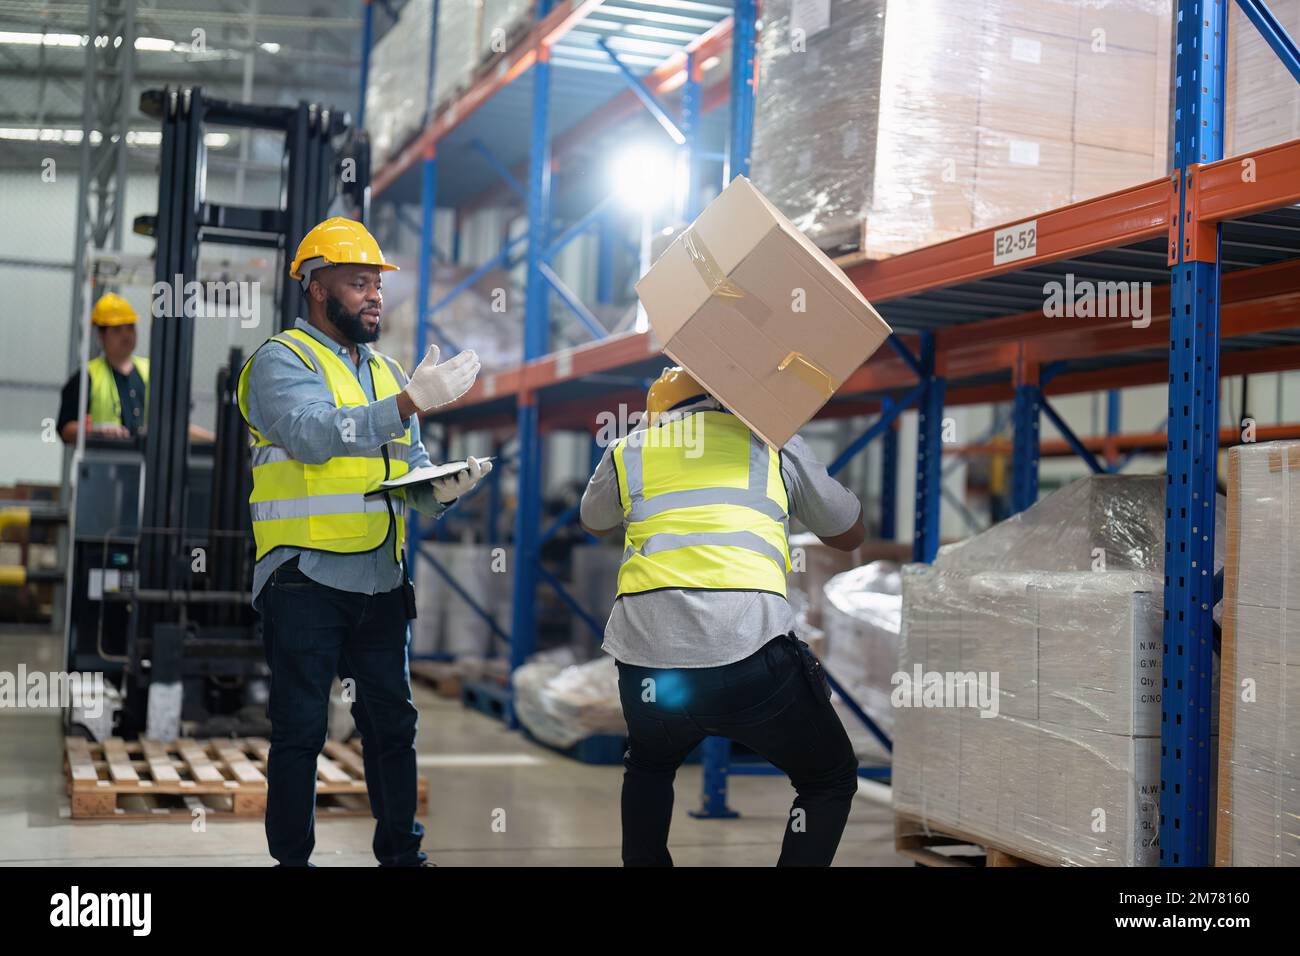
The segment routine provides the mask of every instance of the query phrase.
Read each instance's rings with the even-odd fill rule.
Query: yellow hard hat
[[[138,315],[131,305],[121,296],[110,292],[102,296],[93,306],[91,316],[93,324],[100,327],[110,327],[134,324],[138,322]]]
[[[301,241],[290,267],[290,274],[293,279],[301,280],[300,266],[307,260],[322,258],[332,264],[361,264],[378,266],[382,270],[397,270],[398,266],[387,262],[376,240],[361,223],[341,217],[332,217],[315,226]]]
[[[669,410],[689,398],[708,395],[707,391],[699,382],[680,366],[673,366],[665,369],[658,378],[650,387],[647,394],[647,412],[650,424],[653,424],[660,414]]]

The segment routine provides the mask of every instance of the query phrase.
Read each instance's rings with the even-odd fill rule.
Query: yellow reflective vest
[[[401,562],[405,533],[405,499],[398,494],[385,492],[366,498],[383,481],[403,476],[409,469],[407,458],[411,443],[409,431],[375,449],[357,449],[356,455],[338,456],[320,465],[296,461],[286,450],[262,436],[249,420],[248,403],[249,373],[257,351],[242,368],[237,385],[239,408],[250,429],[253,490],[249,500],[258,560],[278,545],[340,553],[357,553],[378,549],[394,529],[395,560]],[[293,351],[306,367],[322,376],[338,408],[358,406],[369,402],[355,374],[334,351],[297,328],[274,336],[267,342],[278,342]],[[393,370],[394,361],[376,352],[369,360],[377,401],[396,394],[401,389]]]
[[[90,360],[87,366],[90,392],[87,409],[92,425],[113,424],[123,424],[121,401],[113,371],[109,366],[103,355]],[[148,359],[136,356],[132,361],[145,385],[144,407],[147,414],[148,400],[149,364]]]
[[[625,549],[617,580],[619,596],[661,589],[759,590],[786,596],[786,574],[790,567],[788,548],[788,500],[780,470],[780,457],[733,414],[720,411],[699,411],[631,433],[614,444],[613,456],[626,523]]]

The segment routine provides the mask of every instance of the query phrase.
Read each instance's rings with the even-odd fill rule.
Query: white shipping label
[[[1039,166],[1039,152],[1040,148],[1038,142],[1012,139],[1009,144],[1009,160],[1013,165],[1030,166]]]
[[[1016,36],[1012,37],[1011,52],[1012,59],[1022,62],[1037,64],[1041,64],[1042,46],[1040,41],[1025,37]]]
[[[1037,223],[1036,219],[999,229],[994,232],[994,251],[993,264],[998,265],[1036,256]]]
[[[830,0],[794,0],[791,11],[791,29],[800,28],[804,31],[805,37],[811,37],[826,29],[829,25]]]
[[[557,378],[566,378],[570,376],[572,372],[572,353],[567,351],[563,351],[555,354],[555,374]]]
[[[483,393],[485,397],[490,397],[496,394],[496,375],[489,375],[484,377],[483,382]]]

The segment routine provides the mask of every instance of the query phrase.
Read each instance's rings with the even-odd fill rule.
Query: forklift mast
[[[254,678],[266,672],[256,619],[249,605],[253,557],[247,503],[250,484],[247,431],[237,406],[235,385],[244,355],[236,348],[217,380],[218,413],[209,515],[186,514],[189,437],[195,317],[171,308],[152,318],[150,346],[151,371],[135,583],[126,637],[125,696],[120,732],[131,737],[144,730],[158,685],[173,692],[157,695],[162,708],[205,680]],[[369,210],[369,148],[364,133],[351,129],[348,114],[319,105],[269,106],[209,98],[200,87],[147,90],[139,100],[142,112],[162,123],[157,215],[137,219],[134,230],[156,238],[155,280],[169,289],[198,279],[199,249],[204,242],[261,247],[282,253],[276,292],[276,332],[291,328],[300,306],[300,290],[287,279],[287,263],[302,236],[341,198],[345,214],[366,221]],[[207,162],[203,136],[211,126],[276,131],[284,133],[281,200],[277,207],[261,208],[213,203],[205,199]],[[191,546],[205,524],[208,569],[199,584],[191,574]]]

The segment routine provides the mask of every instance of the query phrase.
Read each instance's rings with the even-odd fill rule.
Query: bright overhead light
[[[263,42],[259,44],[260,49],[271,54],[276,54],[280,52],[282,46],[278,43],[272,42]]]
[[[134,44],[136,51],[153,52],[173,52],[181,49],[181,45],[170,39],[154,37],[137,37]]]
[[[669,202],[674,196],[676,185],[676,157],[664,148],[642,144],[624,149],[614,157],[612,168],[613,187],[620,201],[629,207],[645,212],[655,209]]]
[[[87,41],[86,35],[71,34],[0,31],[0,44],[23,45],[38,45],[72,47],[80,47],[85,45]]]
[[[83,130],[76,128],[0,128],[0,140],[9,141],[59,143],[69,145],[79,145],[83,138]],[[126,135],[127,145],[131,147],[158,147],[161,143],[161,130],[129,130]],[[224,149],[230,144],[231,134],[222,132],[205,133],[204,142],[207,147],[213,149]],[[103,141],[100,130],[92,130],[90,136],[91,145],[98,145]]]

